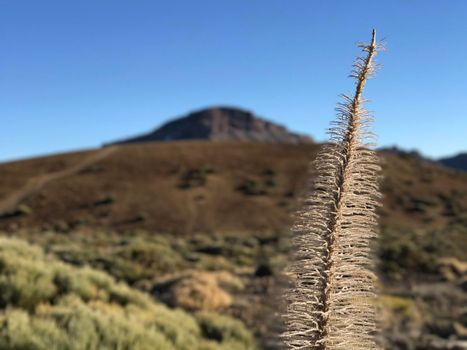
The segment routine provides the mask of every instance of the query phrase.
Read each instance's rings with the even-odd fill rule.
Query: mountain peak
[[[269,143],[295,143],[293,144],[313,142],[310,137],[290,132],[283,126],[266,120],[256,116],[252,112],[238,108],[223,106],[218,106],[199,110],[182,117],[168,122],[152,132],[117,142],[114,144],[137,143],[159,141],[188,140],[235,141],[247,141]]]

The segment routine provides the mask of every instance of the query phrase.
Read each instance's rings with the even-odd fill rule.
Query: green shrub
[[[32,248],[20,241],[9,241],[1,240],[0,245],[0,307],[5,307],[10,304],[16,305],[26,309],[32,309],[35,305],[52,297],[56,294],[56,287],[53,281],[54,276],[52,271],[47,268],[48,263],[40,250],[36,248]]]
[[[206,167],[207,168],[196,169],[192,169],[186,172],[182,177],[178,187],[182,189],[188,189],[194,187],[201,187],[205,185],[207,181],[207,175],[214,172],[212,168]]]
[[[254,339],[241,322],[212,312],[199,312],[196,316],[202,332],[204,336],[220,343],[225,343],[225,349],[255,349]]]
[[[87,267],[73,267],[44,254],[41,250],[16,239],[0,238],[0,296],[2,304],[0,308],[0,349],[27,350],[76,350],[89,349],[153,350],[250,349],[254,341],[242,324],[224,316],[219,326],[224,336],[220,341],[215,342],[202,331],[207,322],[205,318],[197,319],[181,310],[171,310],[164,306],[153,301],[150,296],[130,288],[126,284],[118,283],[106,273]],[[211,318],[221,317],[212,313]]]
[[[462,257],[462,253],[457,251],[455,245],[462,247],[465,241],[458,237],[462,235],[462,231],[458,232],[455,228],[437,231],[423,232],[419,232],[409,229],[401,229],[384,227],[380,241],[380,254],[383,272],[390,277],[401,277],[410,274],[415,274],[422,273],[429,274],[437,272],[437,262],[439,258],[447,256]]]
[[[142,233],[135,236],[124,237],[107,233],[96,233],[90,238],[77,233],[67,237],[64,241],[59,243],[52,240],[40,243],[49,246],[49,250],[62,260],[77,265],[84,265],[88,264],[95,268],[105,271],[117,279],[132,284],[143,279],[177,271],[183,267],[184,262],[180,252],[174,249],[166,238],[160,235],[152,236]]]
[[[237,186],[236,190],[246,195],[253,196],[262,195],[266,195],[267,191],[259,185],[257,181],[249,179],[250,180],[245,180],[244,182]]]

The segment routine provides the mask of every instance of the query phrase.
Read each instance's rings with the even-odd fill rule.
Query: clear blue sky
[[[281,0],[0,0],[0,114],[1,118],[0,161],[99,146],[105,142],[151,130],[168,119],[208,105],[232,105],[246,108],[297,131],[310,134],[322,141],[340,93],[351,92],[353,84],[348,75],[354,58],[359,52],[354,43],[368,40],[373,27],[377,28],[379,37],[386,39],[387,50],[378,57],[383,66],[376,79],[369,82],[366,94],[377,117],[376,127],[380,146],[396,144],[409,149],[416,148],[433,157],[467,150],[467,1],[393,0],[381,1]]]

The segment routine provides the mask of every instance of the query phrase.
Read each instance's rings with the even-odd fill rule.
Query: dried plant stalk
[[[356,60],[351,76],[356,79],[356,89],[353,97],[342,96],[344,100],[337,108],[337,119],[329,130],[330,142],[324,146],[314,163],[316,174],[309,197],[305,200],[303,208],[297,215],[297,223],[294,228],[294,260],[290,267],[290,271],[294,277],[294,286],[287,295],[288,305],[286,316],[287,330],[284,335],[285,343],[292,349],[346,350],[365,349],[379,349],[375,340],[376,326],[375,283],[376,277],[373,271],[374,259],[372,254],[371,243],[377,235],[377,217],[375,212],[380,196],[378,182],[380,168],[375,154],[368,140],[372,135],[370,128],[372,117],[363,107],[362,92],[367,80],[374,72],[374,57],[377,51],[376,34],[373,30],[372,42],[367,45],[359,45],[366,55]]]

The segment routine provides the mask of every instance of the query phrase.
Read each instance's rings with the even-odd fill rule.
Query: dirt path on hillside
[[[3,199],[0,200],[0,215],[13,212],[22,201],[41,189],[47,184],[51,182],[76,173],[97,162],[107,157],[119,147],[114,146],[112,147],[106,147],[87,158],[81,162],[63,170],[55,172],[40,175],[30,178],[23,187],[12,193]]]

